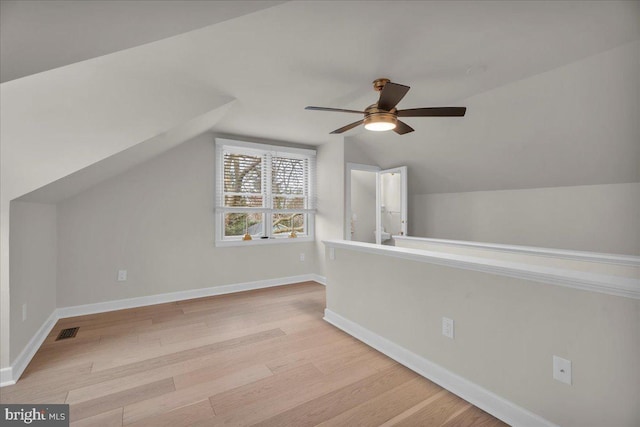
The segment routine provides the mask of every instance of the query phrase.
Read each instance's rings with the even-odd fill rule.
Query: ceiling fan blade
[[[415,130],[409,126],[405,123],[399,120],[397,122],[396,128],[395,126],[394,130],[397,134],[401,135],[412,132]]]
[[[304,108],[306,109],[304,110],[326,111],[333,112],[338,112],[355,113],[364,114],[364,112],[360,111],[344,109],[331,108],[323,107],[308,106]]]
[[[400,110],[397,113],[399,117],[461,117],[465,115],[466,111],[466,107],[436,107],[434,108],[419,108]]]
[[[384,86],[380,94],[380,97],[378,103],[378,108],[388,111],[395,107],[406,94],[411,87],[403,85],[389,82],[384,85]]]
[[[331,134],[340,134],[354,128],[358,126],[364,122],[364,120],[359,120],[359,121],[349,124],[330,133]]]

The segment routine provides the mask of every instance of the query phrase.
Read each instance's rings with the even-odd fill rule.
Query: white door
[[[382,170],[377,173],[376,192],[376,243],[381,244],[388,240],[392,235],[407,235],[407,205],[407,167],[404,166],[386,170]]]

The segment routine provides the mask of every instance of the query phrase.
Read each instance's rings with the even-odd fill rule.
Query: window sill
[[[258,238],[251,240],[246,241],[244,240],[215,240],[215,247],[245,246],[270,245],[273,244],[288,244],[292,243],[313,242],[315,237],[305,236],[304,237],[290,238],[280,238],[262,239]]]

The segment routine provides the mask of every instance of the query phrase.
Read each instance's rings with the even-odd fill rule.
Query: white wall
[[[58,204],[58,282],[57,305],[61,307],[229,284],[292,276],[316,272],[315,253],[316,248],[314,242],[244,247],[214,248],[214,143],[211,134],[205,134],[181,145],[120,175]],[[128,269],[128,281],[116,282],[118,269]],[[306,262],[299,262],[300,252],[306,253]]]
[[[348,217],[353,231],[350,240],[362,242],[375,243],[376,215],[376,182],[377,176],[376,172],[356,170],[351,170],[351,213],[356,215],[356,220],[352,222]]]
[[[498,243],[635,255],[640,255],[640,229],[637,222],[640,217],[640,183],[618,184],[475,192],[434,194],[414,196],[411,201],[410,235],[425,237]]]
[[[10,361],[14,361],[32,337],[56,308],[56,280],[57,248],[56,205],[20,202],[14,201],[11,205],[11,227],[10,248],[12,253],[10,269],[11,297],[10,304],[11,310]],[[27,318],[23,321],[22,314],[23,304],[27,304]]]
[[[361,148],[353,139],[353,137],[348,137],[344,137],[345,142],[344,145],[344,154],[345,162],[355,163],[368,165],[373,166],[377,166],[377,162],[373,159],[369,153],[366,148]],[[361,133],[369,132],[370,131],[362,130]]]
[[[345,145],[343,138],[338,138],[330,141],[318,147],[317,154],[317,172],[318,192],[316,223],[316,240],[317,270],[320,275],[324,276],[325,264],[325,249],[322,240],[337,239],[343,239],[345,230],[344,226],[345,198],[344,192],[345,184],[345,163],[344,159]]]
[[[639,425],[640,372],[637,361],[640,350],[640,300],[545,284],[532,281],[345,249],[336,248],[334,261],[327,261],[327,308],[343,317],[444,368],[558,425],[569,427],[603,426],[630,427]],[[573,385],[568,385],[552,379],[552,355],[572,360]],[[441,335],[442,316],[455,320],[454,340]]]

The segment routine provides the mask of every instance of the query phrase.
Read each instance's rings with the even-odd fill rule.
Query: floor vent
[[[61,331],[56,339],[56,341],[64,339],[74,338],[76,335],[78,331],[79,327],[73,327],[75,328],[70,328],[64,329]]]

